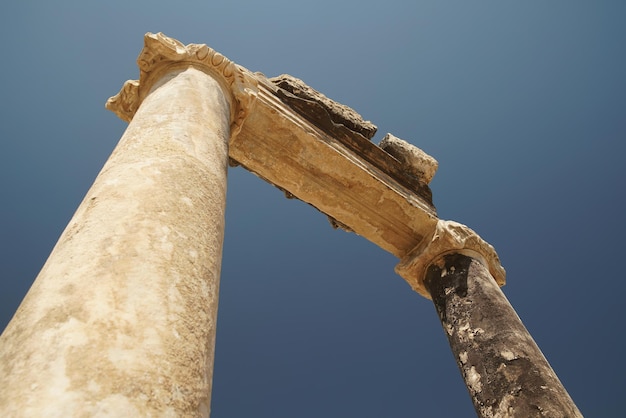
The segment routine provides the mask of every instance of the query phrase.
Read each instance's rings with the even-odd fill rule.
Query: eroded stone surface
[[[128,128],[67,227],[16,314],[0,338],[0,417],[30,416],[34,417],[209,416],[220,267],[223,237],[230,114],[230,99],[217,81],[203,71],[190,67],[163,74],[143,101]]]
[[[402,277],[408,282],[415,291],[430,299],[430,295],[425,286],[423,281],[426,276],[426,271],[432,263],[443,255],[450,253],[458,253],[467,255],[476,259],[483,263],[500,286],[505,284],[506,273],[494,248],[470,228],[462,224],[452,221],[438,220],[437,224],[433,231],[431,236],[426,238],[400,261],[395,270]]]
[[[435,261],[429,266],[425,280],[425,286],[432,298],[460,370],[467,386],[478,416],[486,418],[529,417],[575,418],[582,416],[565,389],[500,289],[483,264],[475,259],[459,253],[450,253]]]
[[[435,209],[432,205],[430,190],[407,173],[398,161],[362,135],[337,124],[331,125],[334,135],[329,134],[306,118],[295,107],[311,105],[288,92],[284,93],[280,87],[257,74],[258,91],[254,109],[248,116],[239,134],[230,143],[231,160],[276,186],[288,196],[297,198],[313,206],[331,218],[334,226],[353,231],[400,258],[433,232],[437,220]],[[285,97],[293,99],[287,105]]]
[[[327,97],[309,86],[301,80],[288,74],[284,74],[270,79],[270,81],[282,89],[287,91],[297,97],[320,105],[334,123],[344,125],[349,129],[362,135],[367,139],[371,139],[377,131],[377,127],[372,123],[363,119],[361,115],[351,108],[335,101]]]
[[[434,176],[438,167],[437,161],[432,157],[419,148],[389,133],[380,142],[379,146],[388,153],[397,159],[403,166],[408,171],[425,184],[429,184]]]
[[[137,63],[140,70],[140,79],[127,81],[118,94],[110,98],[106,104],[106,108],[112,111],[122,119],[126,121],[130,121],[155,82],[163,75],[163,71],[168,71],[177,65],[188,66],[192,65],[212,75],[224,88],[231,100],[231,135],[236,135],[240,129],[256,98],[256,79],[246,70],[205,44],[191,44],[185,45],[175,39],[166,36],[162,33],[147,33],[144,37],[144,47],[137,59]]]

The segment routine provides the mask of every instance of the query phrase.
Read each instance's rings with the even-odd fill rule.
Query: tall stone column
[[[0,417],[137,416],[209,416],[224,218],[229,137],[238,130],[254,97],[254,88],[230,61],[204,45],[185,46],[162,35],[147,34],[139,61],[141,80],[129,82],[106,106],[131,123],[56,245],[38,277],[0,339]]]
[[[416,287],[433,301],[454,355],[478,415],[482,417],[540,417],[569,418],[582,416],[535,342],[498,286],[504,283],[504,273],[494,249],[466,226],[451,221],[439,221],[431,240],[426,242],[397,267],[405,275],[411,274],[419,283]]]

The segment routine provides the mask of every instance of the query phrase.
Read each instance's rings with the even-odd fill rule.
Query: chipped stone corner
[[[333,229],[338,230],[336,229],[342,230],[346,232],[354,232],[354,230],[348,226],[329,215],[327,215],[328,220]]]
[[[474,258],[487,268],[489,272],[499,286],[504,286],[506,279],[506,273],[494,248],[469,227],[454,221],[438,220],[432,234],[428,237],[401,259],[395,269],[396,273],[403,277],[416,292],[427,298],[432,299],[424,283],[427,268],[443,256],[452,253],[459,253]]]
[[[358,133],[364,137],[371,140],[378,128],[370,121],[364,120],[362,116],[353,109],[348,106],[337,102],[327,97],[323,94],[309,86],[302,80],[287,74],[283,74],[269,79],[273,84],[280,88],[301,99],[316,103],[323,108],[334,123],[342,125],[354,132]]]
[[[416,177],[424,184],[429,184],[437,171],[438,163],[435,159],[419,148],[402,139],[399,138],[389,133],[379,142],[379,147],[399,161],[405,169],[407,171]]]

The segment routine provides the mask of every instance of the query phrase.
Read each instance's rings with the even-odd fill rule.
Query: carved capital
[[[126,82],[118,94],[108,99],[105,107],[126,121],[130,121],[155,82],[169,68],[182,65],[193,65],[212,74],[230,93],[232,101],[231,110],[231,137],[237,134],[255,101],[257,94],[257,80],[250,72],[204,44],[194,44],[184,45],[178,41],[161,33],[147,33],[144,37],[144,47],[139,55],[137,62],[140,72],[140,80],[130,80]]]
[[[506,273],[493,246],[483,240],[480,236],[467,226],[453,221],[439,220],[430,238],[426,238],[405,256],[396,267],[395,271],[409,283],[414,290],[429,299],[431,298],[423,283],[427,269],[431,264],[440,260],[443,255],[451,253],[460,253],[476,259],[482,263],[500,286],[504,286]]]

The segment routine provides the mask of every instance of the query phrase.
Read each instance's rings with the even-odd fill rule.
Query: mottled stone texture
[[[0,339],[0,417],[154,417],[209,416],[219,278],[223,236],[230,115],[230,99],[212,76],[192,67],[180,67],[162,75],[142,103],[117,147],[105,165],[61,237],[31,289]]]
[[[438,162],[431,156],[427,154],[422,150],[415,146],[389,133],[384,137],[379,144],[380,148],[394,157],[401,163],[403,168],[418,179],[418,181],[424,184],[429,184],[434,176],[438,167]]]
[[[319,111],[317,106],[308,106],[304,112],[303,116],[314,120],[316,126],[327,125],[326,118],[329,118],[333,123],[344,126],[370,140],[377,131],[377,127],[369,121],[365,121],[358,113],[349,107],[326,97],[326,96],[310,87],[301,80],[288,74],[284,74],[269,80],[275,85],[297,97],[309,103],[318,105],[319,109],[323,109],[324,116],[318,115]]]
[[[258,88],[257,98],[238,135],[230,140],[229,155],[233,162],[240,165],[285,192],[288,197],[295,197],[311,205],[333,219],[333,225],[352,231],[398,257],[403,257],[433,232],[437,223],[436,210],[432,204],[430,189],[408,174],[397,160],[362,135],[333,120],[318,101],[297,96],[283,89],[266,78],[256,73]],[[343,107],[333,106],[334,111],[339,112]]]
[[[582,416],[552,369],[489,272],[479,261],[467,256],[455,253],[442,256],[428,268],[425,283],[430,293],[479,417],[566,417],[570,418]]]

